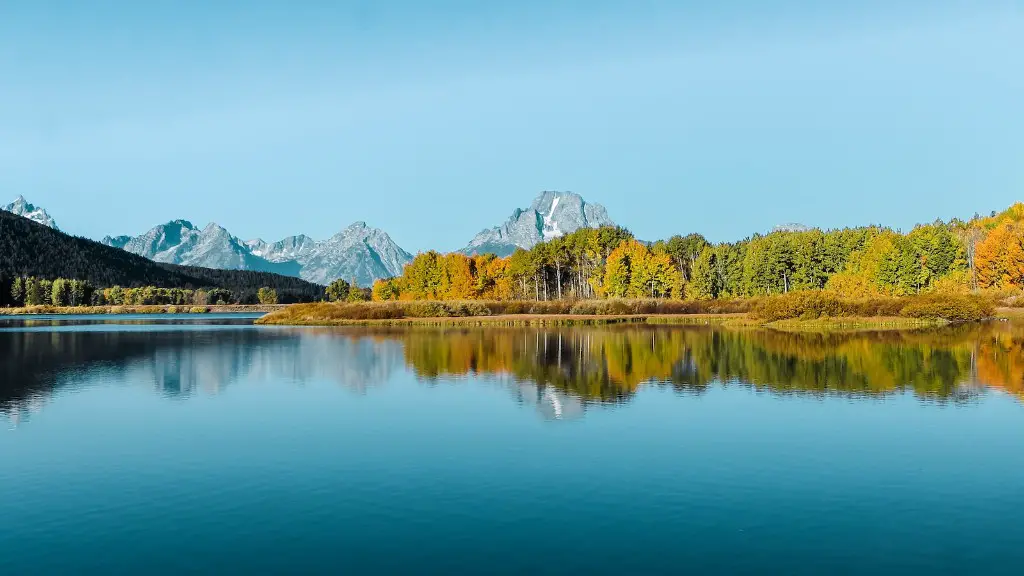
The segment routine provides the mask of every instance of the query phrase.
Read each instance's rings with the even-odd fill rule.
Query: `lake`
[[[826,334],[641,325],[570,329],[338,329],[254,327],[249,317],[165,318],[0,319],[0,573],[5,574],[385,574],[565,574],[1019,574],[1024,561],[1020,530],[1024,517],[1024,327],[1004,322],[905,332]]]

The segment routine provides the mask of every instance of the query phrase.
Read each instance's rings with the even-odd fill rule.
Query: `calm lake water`
[[[799,574],[1020,574],[1024,561],[1024,328],[1004,323],[926,331],[833,335],[638,326],[585,329],[302,329],[253,327],[248,319],[103,319],[0,321],[0,574],[348,573],[599,574],[758,573]]]

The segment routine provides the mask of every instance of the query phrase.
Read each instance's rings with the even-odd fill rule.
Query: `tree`
[[[682,274],[674,265],[670,256],[665,253],[654,253],[641,244],[642,250],[638,249],[633,254],[629,296],[637,298],[682,297]]]
[[[12,283],[11,292],[12,300],[15,305],[22,305],[24,302],[25,293],[24,280],[20,277],[16,277]]]
[[[121,287],[116,285],[104,291],[104,298],[109,304],[116,305],[123,305],[125,302],[124,297],[125,299],[124,289]]]
[[[51,287],[51,299],[53,306],[61,307],[62,306],[68,306],[70,302],[70,287],[67,280],[59,278],[52,282]]]
[[[976,247],[975,263],[979,288],[1014,289],[1024,287],[1024,226],[1007,221],[994,228]]]
[[[401,279],[397,278],[390,278],[388,279],[379,279],[375,281],[371,289],[371,296],[373,301],[379,301],[398,300],[401,296]]]
[[[605,264],[604,276],[599,295],[607,297],[615,297],[620,298],[625,297],[629,294],[632,271],[632,259],[634,251],[629,241],[623,241],[618,247],[611,251]]]
[[[350,290],[350,284],[346,281],[341,279],[337,279],[327,286],[325,293],[329,301],[334,302],[347,300]]]
[[[721,290],[716,263],[716,250],[710,247],[705,247],[694,262],[689,286],[691,296],[698,299],[710,299],[717,298]]]
[[[706,247],[710,247],[710,243],[700,234],[692,233],[685,236],[675,235],[665,242],[663,249],[671,258],[682,274],[685,281],[690,281],[692,277],[692,268],[694,263]]]
[[[82,306],[88,304],[88,297],[91,293],[92,289],[87,282],[80,280],[70,280],[69,302],[71,306]]]
[[[357,302],[368,301],[371,299],[372,295],[371,289],[367,288],[362,288],[357,285],[355,277],[353,277],[349,283],[350,288],[346,300],[349,302]]]
[[[278,304],[278,295],[275,289],[267,287],[259,288],[258,294],[257,294],[259,303],[263,305],[273,305]]]
[[[417,254],[411,262],[407,264],[403,272],[403,276],[406,289],[402,297],[414,300],[436,300],[441,298],[442,284],[442,274],[441,265],[439,261],[442,257],[438,252],[432,250],[424,253]]]
[[[473,261],[470,257],[457,252],[448,254],[438,259],[437,263],[440,267],[440,283],[436,295],[438,299],[447,300],[460,300],[471,299],[477,296],[475,288],[476,282],[474,276],[475,269]]]

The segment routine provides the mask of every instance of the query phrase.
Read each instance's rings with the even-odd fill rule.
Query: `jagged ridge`
[[[604,207],[598,204],[589,204],[579,194],[568,192],[546,191],[537,196],[530,207],[526,209],[516,209],[511,216],[503,225],[484,230],[475,236],[462,251],[467,254],[494,253],[500,256],[509,255],[518,248],[529,249],[541,242],[587,227],[615,226]]]

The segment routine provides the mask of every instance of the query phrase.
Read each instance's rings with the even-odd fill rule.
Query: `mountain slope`
[[[260,239],[252,240],[245,242],[252,254],[271,262],[278,262],[297,261],[312,251],[316,246],[316,241],[302,234],[295,236],[291,236],[274,243],[267,243]]]
[[[541,242],[587,227],[615,226],[604,207],[597,204],[589,204],[579,195],[574,193],[548,191],[540,194],[528,209],[516,209],[511,216],[503,225],[485,230],[476,235],[462,251],[467,254],[494,253],[500,256],[507,256],[519,248],[528,249]]]
[[[28,203],[24,197],[19,195],[15,201],[3,207],[2,210],[21,216],[48,227],[55,229],[59,229],[54,220],[43,208]]]
[[[400,247],[383,231],[367,226],[365,222],[356,222],[329,239],[315,244],[306,253],[301,255],[298,260],[302,270],[300,276],[308,281],[326,284],[336,279],[353,280],[360,286],[370,286],[376,279],[401,275],[404,266],[412,260],[412,256]]]
[[[323,296],[323,287],[299,279],[265,272],[216,270],[206,268],[157,263],[129,252],[86,239],[71,236],[28,219],[0,210],[0,274],[6,281],[16,276],[33,276],[52,279],[59,277],[86,280],[98,288],[118,285],[127,287],[148,286],[192,288],[209,287],[225,288],[237,294],[249,294],[264,286],[276,289],[282,301],[313,300]]]
[[[185,220],[176,220],[155,227],[144,234],[134,238],[125,236],[105,237],[101,242],[108,246],[117,247],[157,262],[218,269],[262,271],[292,276],[299,276],[299,268],[294,262],[271,262],[252,254],[249,247],[218,225],[211,223],[201,230]]]
[[[370,286],[376,279],[400,275],[405,264],[412,260],[412,256],[396,244],[385,232],[368,226],[363,222],[354,223],[328,240],[316,241],[304,235],[291,236],[272,244],[261,239],[242,241],[217,224],[211,224],[200,230],[187,220],[176,220],[156,227],[137,237],[105,237],[102,243],[160,262],[220,269],[266,271],[298,277],[311,282],[327,284],[336,279],[355,280],[360,286]]]

